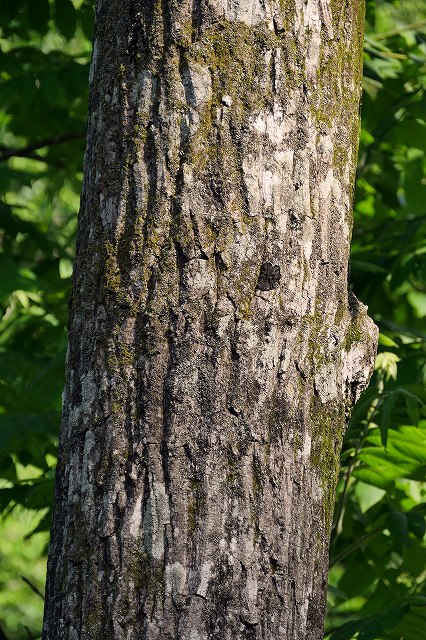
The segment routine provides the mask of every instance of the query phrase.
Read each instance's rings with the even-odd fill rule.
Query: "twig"
[[[31,582],[29,579],[22,575],[21,574],[21,579],[31,588],[33,592],[37,594],[42,600],[44,600],[44,596],[40,590],[33,584]]]
[[[37,160],[46,161],[43,157],[33,153],[35,151],[44,147],[63,143],[72,140],[81,139],[85,137],[84,133],[78,132],[80,133],[70,133],[51,137],[18,149],[14,149],[2,146],[0,146],[0,161],[6,160],[12,157],[28,157]]]
[[[420,27],[426,26],[426,19],[424,19],[419,21],[385,32],[380,33],[374,36],[374,40],[384,40],[408,30],[417,29]]]
[[[347,624],[348,620],[345,621],[345,622],[338,626],[334,627],[329,630],[324,632],[324,639],[333,634],[337,631],[341,629],[343,626]]]
[[[361,434],[357,442],[355,449],[355,453],[349,463],[345,475],[345,480],[343,489],[337,506],[332,529],[335,534],[333,548],[335,547],[339,534],[339,530],[347,497],[352,472],[358,460],[358,455],[363,445],[378,410],[383,402],[383,399],[380,395],[374,398],[368,412],[367,419]]]
[[[330,559],[329,568],[340,562],[349,555],[355,550],[361,546],[368,540],[373,537],[382,532],[386,525],[377,527],[367,534],[360,538],[337,555]]]
[[[384,59],[388,59],[407,60],[409,57],[405,54],[401,54],[388,51],[384,51],[380,49],[368,45],[364,45],[364,49],[368,52],[380,58]]]

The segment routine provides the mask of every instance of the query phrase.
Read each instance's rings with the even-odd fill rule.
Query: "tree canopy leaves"
[[[382,2],[368,2],[365,48],[363,105],[351,267],[352,286],[357,296],[366,304],[381,331],[375,376],[353,413],[343,449],[341,479],[338,488],[330,566],[329,614],[326,637],[332,640],[358,639],[414,640],[426,636],[425,534],[426,496],[425,472],[426,466],[426,334],[424,320],[426,316],[426,93],[426,11],[420,3],[404,3],[404,7]]]

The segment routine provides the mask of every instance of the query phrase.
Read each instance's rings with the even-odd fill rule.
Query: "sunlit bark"
[[[304,0],[98,0],[92,65],[87,151],[71,309],[67,374],[47,588],[44,640],[205,640],[209,639],[318,640],[322,637],[330,529],[340,448],[348,412],[369,378],[377,333],[364,308],[348,291],[348,260],[352,221],[352,194],[358,142],[363,14],[362,1]]]

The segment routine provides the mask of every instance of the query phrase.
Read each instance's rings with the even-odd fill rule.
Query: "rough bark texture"
[[[98,0],[92,67],[88,139],[71,310],[68,360],[43,639],[49,640],[236,640],[240,639],[299,640],[322,639],[329,538],[340,447],[349,408],[369,379],[377,333],[364,308],[348,291],[348,258],[352,219],[351,208],[359,126],[363,2],[359,0]]]

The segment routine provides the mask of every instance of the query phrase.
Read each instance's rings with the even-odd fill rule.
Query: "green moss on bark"
[[[209,69],[212,79],[212,98],[203,109],[197,133],[191,144],[190,160],[198,170],[202,169],[208,164],[216,160],[227,160],[231,172],[236,149],[229,148],[223,136],[218,140],[214,126],[217,120],[217,110],[222,109],[227,120],[235,127],[246,121],[248,115],[266,108],[273,100],[270,78],[270,63],[265,54],[271,51],[281,43],[278,38],[264,23],[252,28],[241,22],[220,21],[207,29],[200,40],[196,41],[185,54],[188,63],[195,62],[201,64]],[[232,99],[229,106],[223,105],[222,100],[224,94]]]
[[[322,511],[324,530],[324,541],[328,539],[331,530],[334,508],[335,489],[339,473],[341,446],[346,425],[346,419],[343,404],[335,401],[322,404],[318,398],[314,397],[311,403],[310,412],[310,427],[312,442],[311,446],[310,465],[317,470],[323,495],[322,506]]]

